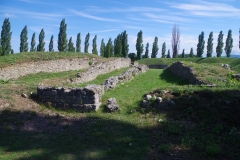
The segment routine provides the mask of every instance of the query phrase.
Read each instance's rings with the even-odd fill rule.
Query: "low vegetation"
[[[239,151],[240,147],[240,121],[239,117],[240,107],[240,95],[239,86],[235,85],[228,85],[232,80],[230,70],[221,67],[220,63],[226,63],[230,64],[232,68],[238,66],[238,59],[222,58],[210,58],[208,59],[190,58],[188,59],[144,59],[139,61],[139,63],[151,64],[161,63],[166,64],[170,64],[174,61],[183,60],[186,65],[192,66],[195,70],[197,76],[212,83],[216,83],[218,87],[208,88],[205,86],[199,86],[189,85],[187,81],[176,77],[166,70],[151,69],[147,72],[142,74],[130,81],[120,85],[113,90],[106,91],[102,98],[102,105],[97,112],[83,113],[59,108],[30,99],[25,99],[20,97],[21,92],[36,92],[36,84],[41,83],[48,85],[53,85],[74,87],[66,80],[85,70],[56,73],[42,73],[34,74],[22,77],[16,80],[2,81],[1,86],[0,100],[5,100],[9,102],[11,106],[0,112],[0,159],[97,159],[215,159],[240,159]],[[143,108],[141,104],[145,94],[152,94],[161,95],[164,89],[166,93],[161,96],[165,100],[168,98],[172,99],[176,105],[172,107],[160,108],[156,108],[152,105],[147,108]],[[80,88],[90,83],[101,84],[107,78],[114,75],[118,75],[128,68],[124,68],[110,73],[98,76],[98,78],[90,82],[78,85]],[[106,107],[107,99],[111,97],[115,97],[121,109],[115,113],[109,113]],[[35,110],[32,108],[39,102],[39,107]],[[238,72],[235,68],[232,72]],[[153,98],[151,105],[155,102]]]

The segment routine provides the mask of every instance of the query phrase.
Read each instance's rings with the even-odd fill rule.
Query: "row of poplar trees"
[[[231,28],[228,32],[228,34],[226,40],[225,47],[224,49],[227,57],[230,57],[233,45],[232,31]],[[223,36],[224,36],[222,31],[220,31],[219,35],[218,35],[216,51],[217,55],[216,56],[220,58],[223,52],[224,43],[223,42]],[[204,32],[201,32],[198,39],[199,41],[197,47],[197,57],[202,57],[202,55],[204,51],[204,47],[205,43],[204,38]],[[213,49],[213,32],[210,32],[207,44],[207,57],[212,57]]]
[[[106,45],[105,46],[104,39],[102,39],[100,50],[100,55],[106,57],[110,57],[114,56],[119,57],[127,57],[128,55],[129,48],[128,41],[128,35],[125,31],[120,34],[117,37],[114,41],[114,45],[111,38],[109,38],[109,39]],[[67,24],[65,23],[65,19],[63,19],[60,24],[60,30],[58,36],[58,48],[59,52],[81,52],[81,36],[79,32],[77,35],[76,46],[74,46],[74,44],[71,36],[68,42],[67,37]],[[1,36],[0,51],[1,55],[5,55],[14,52],[11,48],[11,35],[12,35],[10,23],[8,18],[7,17],[4,21],[2,28]],[[42,29],[39,35],[39,43],[36,47],[36,35],[37,34],[33,33],[30,46],[30,52],[41,51],[39,52],[44,52],[45,50],[45,41],[44,43],[45,34],[44,29]],[[22,31],[20,35],[20,52],[28,52],[29,48],[28,43],[28,33],[27,26],[25,26]],[[92,53],[98,55],[97,44],[97,36],[95,35],[93,39],[92,48]],[[88,53],[90,34],[88,33],[85,38],[84,47],[84,53]],[[49,45],[49,52],[53,52],[54,51],[53,47],[54,37],[52,34]]]
[[[100,49],[100,55],[104,57],[125,57],[129,56],[135,59],[139,60],[142,58],[149,58],[149,43],[146,44],[145,53],[146,54],[142,55],[144,50],[143,39],[143,33],[141,30],[137,35],[137,39],[136,44],[137,56],[135,53],[131,53],[128,55],[129,48],[128,41],[128,35],[125,30],[115,38],[114,43],[110,37],[106,45],[104,42],[104,39],[102,39]],[[74,52],[81,52],[81,37],[80,33],[77,34],[76,47],[75,47],[71,36],[68,42],[67,37],[67,24],[65,23],[65,19],[63,19],[60,24],[60,30],[58,36],[58,50],[61,52],[67,52],[65,51]],[[11,34],[12,36],[10,21],[9,23],[9,18],[6,18],[3,23],[0,42],[0,54],[4,55],[15,52],[11,48]],[[35,33],[33,33],[30,46],[30,52],[40,51],[43,52],[45,51],[45,41],[44,43],[45,33],[43,28],[39,35],[39,43],[36,47]],[[28,52],[28,33],[27,26],[25,26],[22,31],[20,35],[20,52]],[[232,31],[229,30],[224,49],[227,57],[230,57],[233,45]],[[197,49],[197,53],[196,57],[202,57],[204,50],[205,41],[204,40],[204,31],[199,36],[198,40]],[[223,34],[221,30],[218,37],[218,41],[216,49],[217,57],[221,57],[223,50],[224,43],[223,42]],[[213,32],[211,32],[208,39],[207,48],[207,57],[212,57],[213,47]],[[152,47],[151,58],[156,58],[159,50],[158,43],[158,37],[155,37]],[[92,49],[92,53],[98,55],[97,44],[97,36],[93,37]],[[166,43],[164,42],[162,46],[162,58],[171,58],[169,49],[166,56]],[[85,38],[84,47],[84,52],[88,53],[90,34],[88,33]],[[52,52],[54,51],[53,46],[54,36],[52,35],[50,40],[49,47],[49,51]],[[194,56],[192,47],[190,51],[189,57],[194,57]],[[182,56],[180,57],[185,58],[185,51],[183,48]],[[177,57],[174,53],[173,54],[173,58]]]

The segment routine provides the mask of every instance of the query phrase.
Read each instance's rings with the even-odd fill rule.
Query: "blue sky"
[[[240,50],[238,46],[240,22],[240,0],[174,0],[176,1],[168,0],[87,0],[35,0],[0,0],[0,13],[1,27],[5,18],[10,18],[12,37],[11,43],[15,53],[19,53],[20,37],[20,33],[26,24],[28,28],[28,39],[29,45],[33,33],[36,32],[36,41],[42,28],[45,30],[45,48],[47,51],[51,35],[54,35],[54,50],[57,51],[57,41],[59,30],[61,20],[65,18],[67,26],[67,33],[68,39],[72,37],[75,45],[77,33],[81,33],[81,38],[82,42],[81,46],[83,51],[85,37],[88,32],[90,33],[90,46],[89,50],[91,53],[92,47],[92,40],[96,34],[97,38],[98,51],[100,46],[102,37],[106,43],[110,37],[113,39],[120,33],[126,30],[128,35],[129,48],[129,52],[136,52],[135,44],[136,44],[137,33],[141,30],[143,31],[143,44],[150,43],[150,53],[152,48],[152,44],[156,35],[159,40],[158,45],[161,51],[162,43],[166,41],[167,49],[171,49],[171,33],[174,24],[178,24],[181,33],[180,42],[180,54],[183,48],[187,54],[193,46],[195,55],[197,46],[199,34],[203,31],[205,36],[205,42],[204,57],[206,54],[206,45],[209,34],[213,30],[214,40],[214,51],[213,56],[215,56],[218,35],[221,30],[224,34],[224,44],[225,42],[229,28],[232,30],[234,43],[232,54],[236,54],[240,55]],[[157,56],[160,57],[160,50]],[[223,56],[226,55],[224,51]]]

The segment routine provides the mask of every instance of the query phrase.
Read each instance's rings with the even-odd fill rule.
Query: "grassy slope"
[[[28,53],[11,54],[4,56],[0,56],[0,68],[1,68],[14,64],[24,63],[29,62],[44,61],[51,60],[64,59],[83,58],[89,58],[100,57],[98,56],[93,54],[89,54],[72,52],[26,52]]]

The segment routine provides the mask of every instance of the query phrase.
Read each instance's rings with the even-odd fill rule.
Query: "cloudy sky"
[[[67,34],[68,40],[71,36],[76,44],[76,35],[81,32],[82,50],[86,34],[89,32],[91,37],[89,51],[91,51],[92,40],[96,34],[99,49],[102,38],[106,43],[110,37],[113,39],[120,33],[126,30],[128,35],[128,40],[130,48],[129,52],[136,52],[135,46],[137,34],[141,29],[143,32],[143,39],[144,47],[149,41],[151,51],[154,38],[156,35],[159,40],[159,48],[161,49],[163,42],[166,42],[167,48],[171,50],[171,34],[174,24],[178,24],[181,33],[180,42],[180,53],[184,48],[187,54],[193,46],[195,55],[197,46],[199,34],[203,31],[205,36],[205,44],[204,57],[206,54],[206,45],[209,34],[212,30],[214,37],[214,50],[213,57],[215,55],[218,33],[223,30],[224,36],[224,44],[225,42],[229,28],[232,30],[234,43],[232,54],[236,54],[240,55],[240,50],[238,46],[240,22],[240,0],[152,0],[62,0],[0,0],[0,13],[1,27],[5,18],[10,18],[12,37],[11,43],[15,53],[19,53],[20,37],[20,33],[26,24],[28,28],[28,42],[30,43],[32,35],[35,31],[37,41],[40,32],[43,27],[45,34],[46,49],[47,51],[51,35],[54,35],[54,50],[57,51],[57,41],[61,19],[65,19],[67,26]],[[160,57],[160,50],[157,56]],[[226,55],[224,51],[223,56]]]

